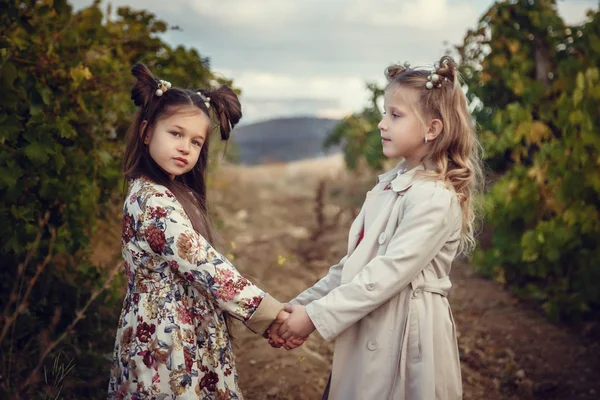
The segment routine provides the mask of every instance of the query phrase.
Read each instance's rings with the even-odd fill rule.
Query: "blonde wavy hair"
[[[469,111],[467,98],[463,92],[456,62],[450,56],[444,56],[436,63],[434,72],[437,76],[432,78],[432,70],[412,69],[406,65],[392,65],[386,69],[385,74],[388,81],[386,91],[393,86],[412,89],[416,100],[412,102],[414,111],[424,126],[427,120],[438,119],[443,122],[443,129],[440,135],[430,143],[429,152],[423,161],[428,160],[435,166],[435,171],[426,175],[445,181],[453,186],[461,206],[462,214],[462,230],[459,251],[464,254],[470,253],[476,245],[475,236],[476,221],[481,209],[477,196],[483,189],[483,173],[481,159],[481,147],[478,140],[474,123]]]

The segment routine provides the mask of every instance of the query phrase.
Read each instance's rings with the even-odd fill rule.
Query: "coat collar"
[[[412,186],[412,184],[416,181],[418,172],[426,170],[426,165],[422,163],[410,170],[406,172],[405,161],[401,161],[396,167],[389,171],[378,176],[378,182],[391,182],[391,189],[395,192],[401,192],[405,191]]]

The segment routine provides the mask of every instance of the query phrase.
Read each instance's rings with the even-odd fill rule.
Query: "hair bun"
[[[210,98],[210,102],[218,118],[221,135],[222,140],[228,140],[232,129],[239,122],[242,117],[242,112],[240,103],[237,94],[228,85],[224,85],[216,89],[207,91],[200,91],[206,96]]]
[[[131,98],[136,106],[140,107],[144,107],[146,106],[156,90],[157,80],[152,74],[145,64],[138,62],[132,67],[131,72],[137,79],[131,91]]]
[[[434,72],[442,77],[448,78],[448,80],[454,81],[458,73],[458,67],[455,61],[449,56],[443,56],[438,63],[439,64]]]
[[[404,65],[396,64],[387,67],[384,73],[388,81],[391,81],[400,74],[404,72],[405,72],[410,64],[406,63]]]

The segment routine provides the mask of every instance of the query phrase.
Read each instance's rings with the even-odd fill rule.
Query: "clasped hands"
[[[285,304],[284,308],[266,331],[264,337],[269,339],[269,344],[275,348],[283,347],[288,350],[292,350],[302,345],[307,338],[316,329],[306,311],[305,306]]]

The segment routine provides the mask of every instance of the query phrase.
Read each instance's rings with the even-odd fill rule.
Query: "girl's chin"
[[[182,171],[175,171],[167,169],[161,167],[162,170],[169,176],[171,180],[175,179],[177,176],[184,175],[180,172]]]
[[[383,155],[387,158],[397,158],[402,157],[397,153],[399,152],[394,151],[391,149],[387,149],[384,147],[383,151]]]

